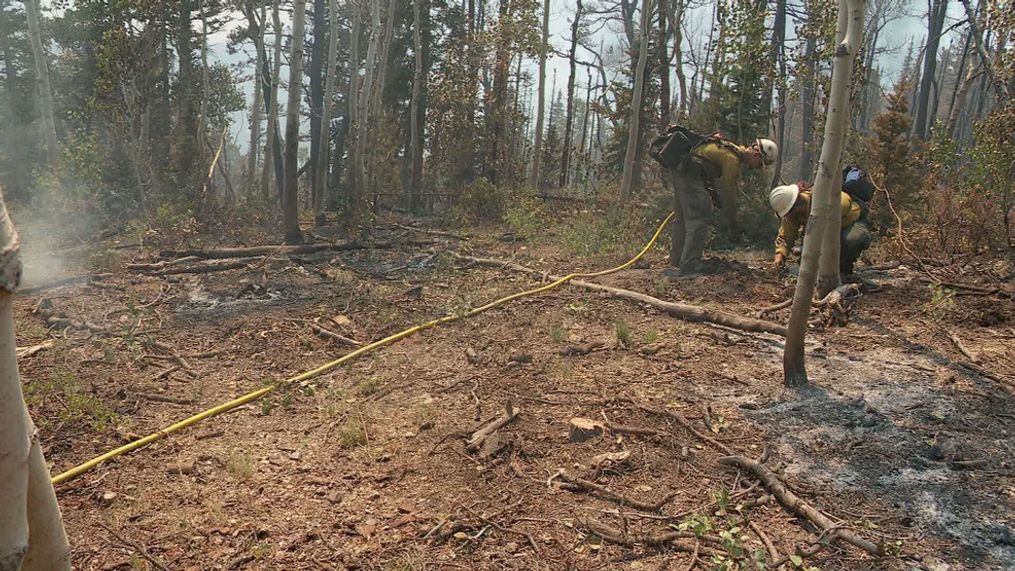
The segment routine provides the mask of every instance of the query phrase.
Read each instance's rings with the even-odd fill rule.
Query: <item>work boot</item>
[[[702,268],[700,263],[696,264],[685,264],[684,266],[677,268],[671,267],[664,270],[663,274],[672,279],[690,278],[702,275]]]

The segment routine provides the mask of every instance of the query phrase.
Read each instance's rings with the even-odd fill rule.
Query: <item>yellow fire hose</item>
[[[514,300],[535,295],[555,288],[576,278],[586,278],[602,276],[626,269],[642,258],[656,242],[675,214],[670,213],[637,255],[621,265],[601,271],[588,273],[572,273],[546,285],[507,296],[458,314],[451,314],[404,330],[354,350],[337,359],[295,376],[264,387],[194,415],[151,434],[93,458],[52,478],[53,485],[69,481],[107,461],[162,439],[173,433],[188,427],[208,418],[257,400],[279,388],[316,377],[368,353],[425,330],[480,314]]]

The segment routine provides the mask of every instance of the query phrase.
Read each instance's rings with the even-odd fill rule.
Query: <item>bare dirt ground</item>
[[[753,569],[751,560],[780,558],[812,545],[823,534],[779,505],[752,475],[718,463],[724,453],[656,410],[680,412],[696,430],[744,457],[762,458],[796,493],[845,528],[881,545],[888,555],[878,558],[839,543],[822,548],[804,563],[823,569],[1015,569],[1012,384],[1015,380],[1015,309],[1009,265],[994,273],[966,270],[964,283],[993,283],[1001,292],[932,289],[907,267],[864,274],[882,287],[860,298],[846,327],[817,326],[810,337],[809,370],[814,386],[795,392],[782,388],[780,338],[678,320],[645,307],[569,286],[417,335],[327,374],[205,421],[57,487],[78,569]],[[18,302],[19,348],[54,340],[53,346],[20,360],[25,390],[55,473],[204,409],[336,358],[351,348],[314,332],[312,322],[363,342],[532,286],[532,278],[505,270],[471,267],[443,253],[467,250],[553,272],[613,266],[634,253],[574,261],[546,244],[503,243],[496,231],[461,241],[386,226],[370,237],[395,247],[255,258],[240,268],[210,273],[155,276],[125,269],[125,263],[160,260],[156,248],[78,248],[62,252],[70,275],[103,261],[111,276],[25,294]],[[764,275],[756,256],[738,255],[725,274],[671,282],[660,275],[665,252],[656,250],[647,264],[597,281],[659,297],[750,316],[786,297],[790,283]],[[467,451],[466,438],[501,413],[509,400],[521,414],[498,433],[500,448],[488,456]],[[568,423],[575,416],[643,430],[569,442]],[[108,330],[89,332],[81,323],[51,327],[37,310],[42,299],[47,312]],[[609,492],[588,492],[566,485],[565,478],[595,482]],[[685,537],[657,546],[645,538],[683,530]],[[266,237],[247,236],[222,245],[270,243]],[[593,342],[600,344],[587,354],[565,354]],[[784,323],[788,309],[769,316]]]

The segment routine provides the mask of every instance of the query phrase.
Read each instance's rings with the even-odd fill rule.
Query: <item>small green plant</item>
[[[931,299],[926,308],[933,314],[938,315],[946,312],[954,307],[955,303],[955,291],[946,287],[935,284],[930,286],[931,290]]]
[[[358,396],[367,397],[377,393],[381,387],[381,381],[376,377],[370,377],[360,382],[356,387]]]
[[[339,445],[344,448],[354,448],[364,446],[368,443],[366,431],[363,423],[356,419],[350,418],[344,421],[337,431],[338,441]]]
[[[261,400],[261,414],[264,416],[268,416],[273,409],[275,405],[272,399],[266,398]]]
[[[711,518],[705,514],[696,512],[691,514],[676,526],[679,531],[692,531],[696,536],[701,537],[711,533],[714,529]]]
[[[56,416],[59,421],[70,424],[86,422],[93,431],[100,432],[115,424],[119,416],[97,397],[84,391],[80,381],[74,373],[64,368],[50,374],[47,378],[35,380],[24,385],[25,398],[30,406],[39,407],[48,402],[59,401],[63,405]],[[46,416],[36,419],[40,425],[46,426]]]
[[[619,321],[615,323],[615,331],[618,342],[622,347],[627,348],[631,347],[633,339],[633,334],[629,325],[623,321]]]
[[[642,342],[646,344],[650,344],[656,342],[658,338],[658,333],[655,329],[650,329],[642,333],[641,338]]]
[[[232,451],[226,461],[226,470],[232,477],[238,480],[246,480],[254,473],[255,467],[253,458],[244,452]]]
[[[797,554],[789,555],[789,561],[792,566],[792,568],[801,571],[821,571],[819,567],[807,565],[803,557]]]
[[[559,325],[553,325],[550,330],[550,336],[553,342],[557,343],[561,343],[565,341],[567,337],[567,330],[563,326]]]

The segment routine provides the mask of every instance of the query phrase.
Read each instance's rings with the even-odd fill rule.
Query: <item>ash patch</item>
[[[865,359],[877,360],[876,366],[854,359],[833,356],[812,362],[811,378],[837,391],[813,386],[798,391],[789,400],[761,410],[744,412],[767,434],[774,456],[785,463],[785,475],[823,487],[824,494],[840,498],[861,495],[881,503],[901,525],[951,540],[960,546],[952,563],[962,569],[1015,569],[1015,506],[999,471],[1007,471],[1013,459],[1009,422],[991,413],[1012,405],[1011,401],[985,403],[977,397],[960,397],[933,383],[928,360],[883,349],[865,354]],[[952,462],[988,459],[989,465],[967,470]],[[963,433],[980,434],[989,424],[997,439],[967,438]],[[862,524],[862,519],[839,513],[853,524]]]

